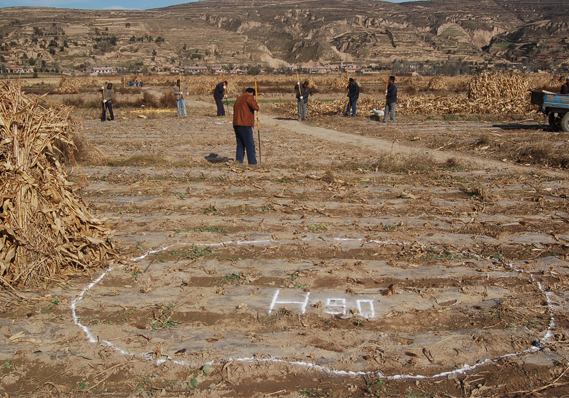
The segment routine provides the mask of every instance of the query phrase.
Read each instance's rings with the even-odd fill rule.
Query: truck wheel
[[[569,132],[569,112],[566,112],[563,117],[561,121],[561,127],[564,132]]]

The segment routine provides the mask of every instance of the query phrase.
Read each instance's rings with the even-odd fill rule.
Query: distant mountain
[[[234,65],[261,64],[277,68],[286,64],[315,63],[355,63],[361,65],[389,65],[393,63],[420,65],[460,61],[464,63],[476,64],[492,62],[519,63],[530,67],[549,68],[569,65],[569,14],[565,0],[460,0],[444,0],[398,3],[369,0],[281,0],[209,0],[145,11],[116,10],[112,11],[39,8],[0,8],[1,62],[4,66],[31,65],[35,68],[88,70],[94,65],[139,68],[151,68],[192,65]]]

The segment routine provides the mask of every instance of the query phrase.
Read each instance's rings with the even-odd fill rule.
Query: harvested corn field
[[[269,104],[261,102],[262,163],[254,168],[229,161],[216,163],[212,159],[234,157],[235,139],[230,116],[216,117],[212,99],[208,102],[188,101],[188,119],[166,112],[141,112],[137,109],[116,109],[116,122],[98,122],[95,110],[76,110],[85,128],[84,136],[105,155],[105,161],[85,160],[82,165],[89,182],[80,192],[95,217],[106,217],[115,228],[114,245],[120,249],[124,263],[23,293],[17,300],[5,292],[0,317],[1,391],[13,396],[70,396],[88,392],[92,396],[302,397],[499,396],[566,395],[567,320],[569,217],[566,200],[569,190],[566,166],[552,162],[567,152],[567,134],[549,132],[538,117],[476,114],[474,120],[427,114],[397,116],[396,123],[386,125],[365,114],[351,118],[309,115],[306,123],[271,113]],[[143,88],[158,93],[161,87]]]

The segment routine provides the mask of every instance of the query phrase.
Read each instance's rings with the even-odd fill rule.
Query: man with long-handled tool
[[[298,121],[306,120],[308,98],[311,92],[309,87],[309,83],[306,79],[301,87],[300,82],[295,86],[296,97],[298,102]]]
[[[259,163],[262,163],[262,148],[261,144],[260,127],[259,113],[259,109],[257,109],[256,118],[258,135],[259,151]],[[257,80],[255,77],[255,101],[258,105],[258,87]]]
[[[110,121],[114,120],[114,115],[112,105],[112,98],[114,94],[114,91],[112,83],[108,83],[106,87],[104,86],[99,89],[102,93],[102,111],[101,122],[108,120]],[[109,118],[107,119],[106,114],[107,109],[109,112]]]
[[[350,108],[352,111],[352,117],[356,117],[357,107],[357,101],[359,97],[359,93],[360,91],[359,87],[353,78],[349,78],[349,83],[347,87],[347,91],[348,103],[346,111],[344,116],[350,116]]]
[[[397,101],[397,87],[395,84],[395,77],[391,75],[388,79],[386,94],[386,103],[383,122],[386,123],[389,117],[391,122],[395,122],[395,109]]]
[[[181,79],[178,79],[176,83],[172,89],[175,97],[177,108],[178,117],[182,117],[181,116],[183,110],[184,117],[187,117],[185,98],[189,93],[189,89],[185,84],[181,85]]]
[[[252,129],[255,123],[255,116],[254,112],[259,110],[258,103],[254,97],[256,90],[252,88],[247,88],[244,93],[237,98],[234,105],[233,124],[236,137],[236,162],[243,163],[246,150],[247,156],[248,164],[253,165],[257,164],[255,149],[255,144]]]
[[[227,81],[225,81],[224,77],[222,77],[222,81],[216,85],[215,89],[214,90],[214,97],[217,107],[217,116],[225,116],[225,111],[224,107],[223,100],[227,95],[226,96],[227,85]]]

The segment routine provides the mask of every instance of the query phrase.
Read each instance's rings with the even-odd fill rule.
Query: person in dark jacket
[[[255,89],[251,88],[247,88],[243,94],[238,97],[234,105],[233,124],[237,142],[236,151],[236,161],[243,164],[245,152],[247,152],[247,156],[248,164],[253,165],[257,164],[256,158],[255,145],[252,128],[254,125],[255,116],[254,111],[258,111],[259,107],[254,97]]]
[[[109,120],[114,120],[114,116],[112,104],[112,98],[114,94],[114,91],[112,83],[108,83],[106,87],[104,86],[99,89],[103,94],[102,97],[103,97],[102,104],[102,112],[101,121],[106,121],[106,111],[109,110]]]
[[[567,78],[566,83],[561,86],[560,94],[569,94],[569,76],[567,76]]]
[[[225,116],[225,111],[224,106],[222,101],[226,97],[227,81],[223,81],[218,84],[217,85],[214,90],[214,97],[217,107],[217,116]]]
[[[305,81],[302,86],[296,83],[295,87],[296,97],[298,101],[298,121],[306,120],[306,115],[308,98],[311,93],[309,86],[309,82]]]
[[[395,108],[397,101],[397,87],[395,83],[395,76],[390,76],[388,80],[388,87],[386,93],[386,103],[383,122],[388,122],[388,117],[390,114],[390,121],[395,123]]]
[[[343,116],[350,116],[350,109],[352,109],[352,116],[356,116],[357,106],[357,101],[359,97],[359,93],[360,89],[359,87],[353,78],[349,78],[349,85],[347,86],[348,94],[347,93],[348,99],[348,103],[346,112]]]

